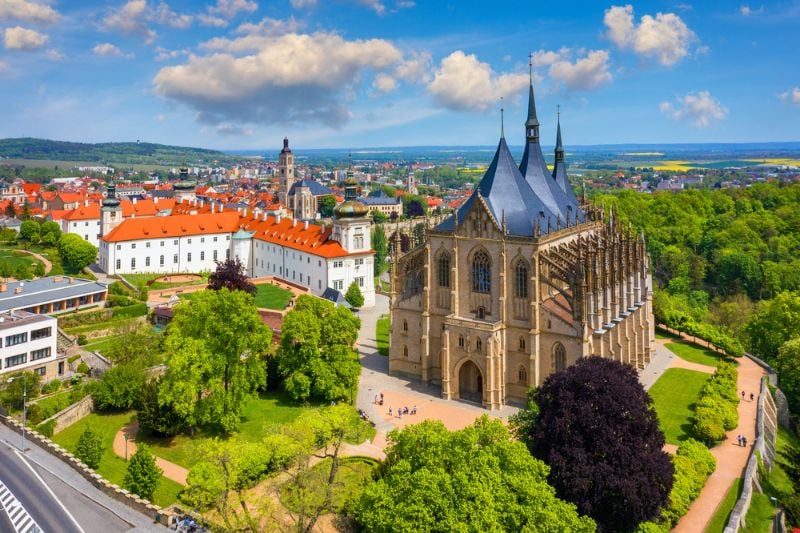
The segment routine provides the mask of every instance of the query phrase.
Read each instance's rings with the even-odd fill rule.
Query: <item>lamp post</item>
[[[8,379],[8,384],[18,379],[23,379],[23,407],[22,420],[21,443],[21,450],[24,454],[25,450],[25,437],[26,415],[26,408],[27,386],[27,380],[23,374],[19,376]]]
[[[129,438],[127,433],[123,432],[125,441],[125,460],[127,463],[128,459],[128,440]]]

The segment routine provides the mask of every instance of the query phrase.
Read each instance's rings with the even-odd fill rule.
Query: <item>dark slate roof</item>
[[[341,292],[335,289],[329,287],[326,288],[321,297],[330,301],[337,305],[349,308],[351,307],[344,297]]]
[[[107,286],[101,283],[76,277],[70,285],[68,276],[61,276],[61,281],[55,281],[57,277],[51,276],[34,280],[24,281],[23,290],[20,294],[15,294],[15,289],[20,286],[21,281],[8,282],[6,291],[0,294],[0,312],[10,310],[23,309],[42,304],[70,298],[78,297],[107,291]]]
[[[579,206],[579,203],[569,182],[566,171],[566,166],[564,162],[564,152],[561,138],[560,119],[557,129],[557,136],[555,152],[555,164],[553,172],[553,177],[555,182],[563,193],[569,203],[578,214],[579,219],[583,220],[583,213]]]
[[[293,196],[296,192],[296,187],[308,187],[312,196],[320,196],[333,195],[334,191],[314,180],[307,179],[303,179],[293,184],[288,194],[289,196]]]
[[[371,191],[368,195],[368,197],[377,198],[390,198],[383,189],[376,189],[378,190]]]
[[[385,196],[377,197],[370,196],[366,197],[358,198],[357,202],[358,201],[365,205],[369,206],[378,205],[397,205],[401,203],[401,200],[398,198],[392,198],[387,195],[383,195]]]
[[[490,166],[473,194],[457,212],[458,220],[464,220],[472,206],[479,196],[483,198],[498,224],[502,224],[504,216],[508,235],[533,236],[535,220],[539,220],[539,226],[544,234],[547,230],[547,217],[552,215],[555,226],[555,218],[548,208],[529,186],[520,172],[506,144],[505,138],[501,138],[497,150]],[[438,226],[438,230],[454,230],[454,219],[451,217]]]
[[[174,193],[172,190],[155,189],[155,190],[150,191],[150,193],[153,197],[166,198],[172,198]]]

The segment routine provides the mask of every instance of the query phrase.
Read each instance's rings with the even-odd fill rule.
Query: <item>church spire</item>
[[[532,60],[533,54],[531,53],[529,57],[529,90],[528,117],[526,123],[526,137],[529,142],[539,142],[539,128],[540,124],[537,117],[532,76]]]
[[[564,152],[562,142],[561,132],[560,125],[560,104],[557,108],[557,136],[555,150],[555,159],[558,163],[559,161],[563,162],[564,156]]]

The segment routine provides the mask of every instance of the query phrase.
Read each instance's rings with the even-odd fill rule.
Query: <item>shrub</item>
[[[42,394],[49,394],[58,391],[61,387],[62,383],[59,379],[55,379],[42,386],[41,390]]]
[[[137,402],[138,398],[146,380],[145,370],[136,364],[126,364],[113,367],[102,375],[101,380],[91,383],[91,394],[95,405],[98,410],[104,410],[115,409],[124,410],[133,408]]]
[[[122,307],[132,305],[135,303],[132,299],[125,295],[121,295],[109,294],[107,301],[107,307]]]
[[[123,485],[126,489],[144,499],[151,500],[163,471],[156,464],[155,459],[146,445],[140,443],[130,461],[124,478]]]
[[[147,305],[144,303],[140,303],[136,304],[130,305],[123,307],[115,307],[113,310],[113,318],[129,318],[143,316],[147,314]]]
[[[40,406],[35,403],[31,403],[26,406],[26,424],[36,425],[44,419],[42,414],[42,410]]]
[[[137,417],[140,429],[158,436],[171,436],[180,432],[185,426],[184,418],[177,414],[172,405],[160,405],[158,398],[158,392],[162,381],[162,377],[145,382],[140,389],[137,400]]]
[[[88,340],[85,334],[79,334],[78,339],[77,337],[77,342],[79,346],[84,346],[88,344]]]
[[[107,321],[112,315],[112,309],[100,309],[98,310],[75,313],[69,313],[63,316],[59,316],[59,326],[63,328],[67,328]]]
[[[75,452],[75,456],[91,468],[97,469],[103,454],[103,450],[102,441],[99,435],[93,431],[88,425],[79,438]]]
[[[81,362],[77,367],[76,371],[81,374],[88,374],[90,371],[89,365],[84,362]]]
[[[51,420],[47,422],[42,424],[41,424],[36,427],[36,431],[37,431],[44,436],[48,438],[52,438],[54,433],[55,420]]]
[[[734,429],[738,424],[738,415],[737,406],[739,401],[737,386],[738,371],[732,363],[721,362],[711,379],[708,380],[702,389],[695,408],[693,431],[696,437],[708,443],[718,442],[724,439],[726,430]]]

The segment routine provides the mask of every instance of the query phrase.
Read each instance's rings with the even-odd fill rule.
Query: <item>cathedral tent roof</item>
[[[553,177],[560,190],[564,193],[570,204],[574,206],[580,212],[579,204],[577,199],[568,180],[564,158],[564,152],[561,139],[560,118],[557,129],[557,136],[555,152],[555,164],[553,172]]]
[[[505,138],[501,138],[492,163],[473,194],[458,211],[458,220],[464,220],[479,195],[489,208],[498,224],[502,224],[504,219],[508,235],[533,236],[535,223],[538,219],[541,230],[546,233],[548,216],[555,217],[547,207],[526,182],[516,165],[506,143]],[[452,217],[441,224],[438,228],[444,230],[454,230],[454,221]]]

